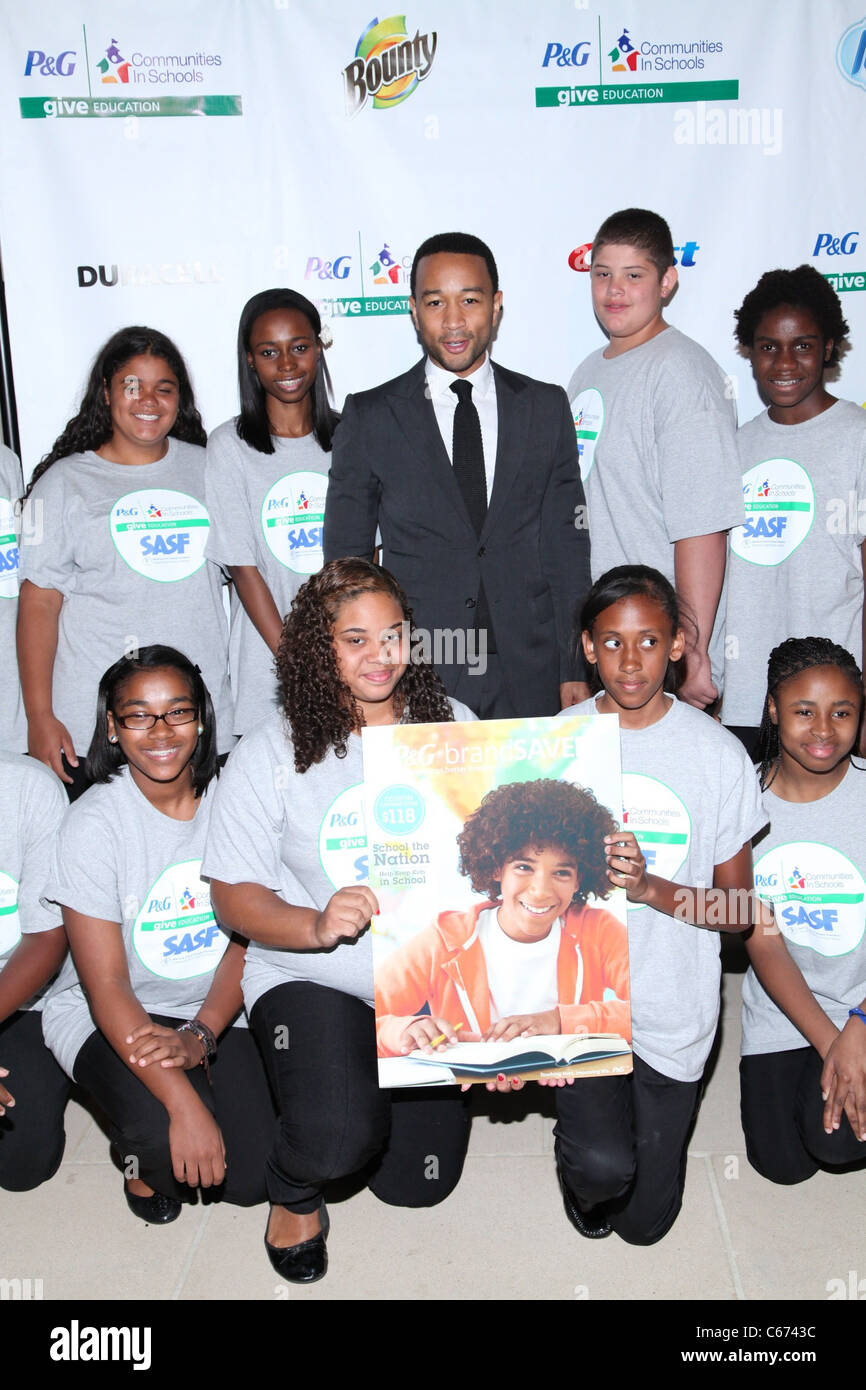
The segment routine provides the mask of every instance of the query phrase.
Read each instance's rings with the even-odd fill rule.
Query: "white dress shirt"
[[[478,369],[463,379],[469,381],[473,387],[472,400],[477,410],[481,427],[488,505],[493,486],[498,435],[498,421],[496,400],[495,379],[489,355],[485,355],[484,361]],[[453,463],[453,438],[454,416],[458,402],[456,394],[450,389],[452,383],[461,378],[439,366],[428,357],[425,368],[427,383],[438,426],[449,457]]]

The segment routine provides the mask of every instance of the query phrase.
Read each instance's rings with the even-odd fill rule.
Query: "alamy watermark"
[[[720,107],[699,101],[687,107],[677,108],[674,112],[674,143],[686,145],[749,145],[761,148],[764,156],[776,156],[782,151],[783,113],[781,108]]]

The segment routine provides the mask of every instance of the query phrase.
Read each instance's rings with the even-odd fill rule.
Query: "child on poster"
[[[377,1036],[380,1056],[399,1056],[434,1044],[443,1032],[448,1043],[467,1040],[470,1034],[488,1041],[589,1031],[630,1035],[627,938],[624,926],[608,911],[587,905],[587,897],[606,898],[612,890],[605,871],[604,836],[617,830],[613,818],[589,791],[565,781],[542,779],[496,787],[468,818],[458,838],[461,871],[485,899],[466,912],[448,910],[376,965]]]

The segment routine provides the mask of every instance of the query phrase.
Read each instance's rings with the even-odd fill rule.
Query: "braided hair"
[[[770,717],[769,704],[771,698],[776,702],[778,689],[788,680],[808,670],[819,667],[835,666],[847,675],[860,692],[862,685],[862,674],[853,656],[844,648],[826,638],[816,637],[788,638],[772,650],[768,662],[768,690],[765,698],[756,751],[761,789],[766,790],[775,778],[781,761],[781,750],[778,726]]]

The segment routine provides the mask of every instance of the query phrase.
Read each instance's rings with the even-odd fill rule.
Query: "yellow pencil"
[[[435,1047],[441,1044],[446,1038],[447,1034],[442,1033],[430,1043],[430,1047]],[[456,1034],[463,1026],[463,1023],[458,1023],[453,1030]]]

